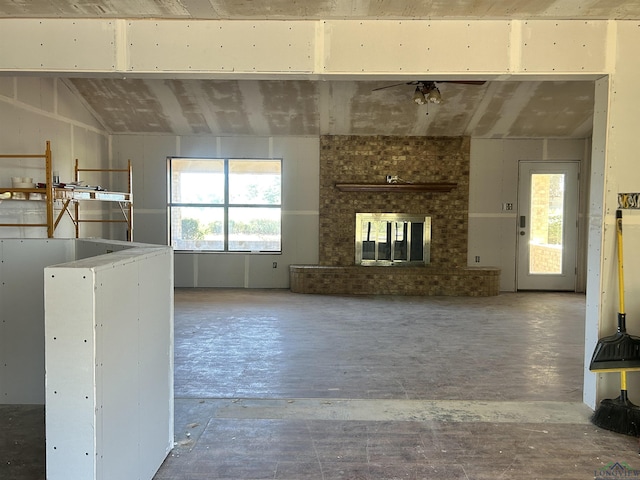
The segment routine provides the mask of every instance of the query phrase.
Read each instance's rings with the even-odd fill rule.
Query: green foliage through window
[[[168,158],[169,195],[170,243],[178,251],[281,252],[281,177],[282,159],[210,159]]]

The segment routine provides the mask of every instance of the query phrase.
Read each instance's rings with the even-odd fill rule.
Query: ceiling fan
[[[442,97],[436,83],[448,83],[472,85],[482,85],[486,83],[485,81],[466,81],[462,80],[458,81],[448,80],[450,81],[415,81],[395,84],[377,88],[372,91],[376,91],[403,85],[416,85],[413,100],[416,104],[423,105],[429,103],[439,104],[442,100]]]

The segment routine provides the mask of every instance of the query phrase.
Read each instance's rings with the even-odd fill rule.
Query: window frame
[[[283,157],[201,157],[167,156],[167,243],[174,248],[175,253],[206,253],[229,254],[281,255],[283,242],[282,235],[283,171]],[[222,203],[173,202],[174,187],[172,162],[175,160],[186,161],[219,161],[223,162],[224,190]],[[280,210],[279,221],[279,250],[229,250],[229,235],[230,231],[229,210],[235,208],[245,208],[276,209]],[[280,187],[278,204],[260,203],[256,204],[250,203],[230,203],[230,162],[255,162],[263,161],[274,162],[279,162],[280,168]],[[188,249],[180,249],[173,245],[172,216],[172,210],[177,207],[212,208],[221,208],[223,212],[222,228],[223,242],[223,249],[200,248]]]

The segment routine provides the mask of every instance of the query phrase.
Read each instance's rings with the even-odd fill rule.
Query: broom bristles
[[[626,435],[637,437],[640,435],[640,408],[629,401],[625,391],[622,391],[620,396],[615,399],[608,399],[602,400],[592,416],[591,420],[593,424],[607,430]]]

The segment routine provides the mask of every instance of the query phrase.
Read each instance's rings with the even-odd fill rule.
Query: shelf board
[[[0,194],[3,193],[39,193],[46,194],[46,189],[33,187],[34,188],[22,188],[4,187],[0,187]]]
[[[343,192],[443,192],[445,193],[450,191],[457,186],[457,183],[451,183],[441,182],[439,183],[429,183],[417,184],[395,183],[373,184],[345,183],[338,183],[334,186]]]

